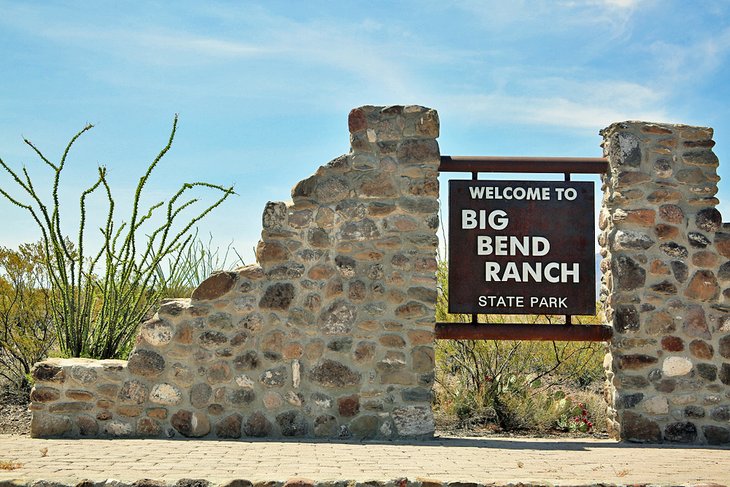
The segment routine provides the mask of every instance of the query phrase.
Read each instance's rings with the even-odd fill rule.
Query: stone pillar
[[[610,432],[617,438],[631,441],[723,444],[730,442],[730,288],[730,229],[723,227],[720,213],[715,208],[718,159],[713,152],[712,128],[634,122],[614,123],[602,131],[604,152],[609,160],[609,172],[603,179],[604,198],[599,220],[603,278],[601,292],[607,320],[613,325],[615,332],[606,361]]]

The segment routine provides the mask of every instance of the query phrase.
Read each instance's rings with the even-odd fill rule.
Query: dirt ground
[[[29,435],[30,431],[31,411],[30,413],[27,394],[20,394],[5,388],[0,391],[0,434],[25,435]]]

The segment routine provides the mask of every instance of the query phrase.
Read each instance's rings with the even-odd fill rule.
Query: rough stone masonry
[[[606,315],[613,322],[614,334],[606,361],[610,415],[609,428],[616,437],[630,441],[724,444],[730,443],[730,263],[730,226],[723,225],[717,206],[718,159],[713,152],[712,129],[679,125],[628,122],[614,124],[603,131],[605,153],[609,159],[609,172],[603,179],[604,198],[599,220],[603,278],[602,294]]]
[[[292,202],[268,202],[263,213],[263,234],[256,250],[258,264],[212,275],[193,292],[192,298],[166,301],[152,320],[142,324],[135,347],[128,361],[53,359],[37,364],[32,398],[32,436],[113,437],[284,437],[375,438],[427,437],[433,435],[434,423],[430,405],[434,366],[433,334],[436,294],[435,280],[438,216],[439,121],[436,111],[419,106],[365,107],[354,109],[349,116],[351,151],[319,168],[315,175],[297,184],[291,192]]]
[[[256,251],[259,264],[212,275],[188,299],[165,302],[153,320],[143,324],[130,361],[48,360],[34,368],[36,385],[32,393],[32,436],[241,437],[414,438],[431,436],[434,426],[430,405],[434,366],[433,342],[438,208],[439,122],[434,109],[407,107],[360,107],[349,114],[351,150],[294,187],[291,203],[268,203],[264,211],[262,238]],[[615,330],[606,359],[609,430],[614,437],[631,441],[730,444],[730,226],[723,225],[715,197],[718,162],[710,128],[635,122],[615,123],[602,132],[609,170],[602,178],[604,197],[599,219],[603,278],[600,294],[607,320]]]

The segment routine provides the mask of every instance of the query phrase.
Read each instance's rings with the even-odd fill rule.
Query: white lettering
[[[537,256],[542,256],[546,255],[550,250],[550,243],[548,239],[544,237],[537,236],[532,238],[532,255]]]
[[[521,243],[519,237],[510,237],[510,255],[517,255],[518,247],[521,255],[529,255],[529,244],[530,238],[526,236],[523,237]]]
[[[559,201],[564,199],[570,201],[574,201],[577,197],[577,191],[573,188],[555,188],[557,195]]]
[[[503,210],[493,210],[488,215],[486,210],[480,210],[478,211],[470,209],[462,209],[461,228],[467,230],[478,228],[481,230],[487,229],[487,223],[490,228],[496,230],[502,230],[506,228],[510,222],[506,212]]]
[[[486,273],[485,278],[485,282],[492,282],[490,281],[500,282],[498,274],[500,267],[499,263],[493,262],[485,262],[485,269]]]
[[[479,235],[481,236],[477,236],[477,255],[490,255],[493,253],[492,242],[492,238],[489,236],[483,236]]]
[[[561,282],[568,282],[568,276],[572,276],[572,283],[579,283],[579,267],[580,267],[579,263],[573,263],[572,268],[570,271],[567,269],[567,265],[561,266]]]
[[[516,282],[522,282],[520,274],[518,271],[517,264],[514,262],[508,262],[506,266],[505,271],[502,277],[503,281],[513,280]]]
[[[579,275],[580,263],[564,263],[552,262],[544,264],[541,262],[522,262],[520,267],[517,262],[507,262],[503,267],[497,262],[490,261],[485,263],[485,282],[505,282],[509,281],[520,282],[532,282],[539,283],[544,281],[552,283],[580,283]]]
[[[486,187],[484,187],[470,186],[469,189],[471,196],[472,199],[483,199]]]
[[[544,256],[548,254],[550,250],[550,242],[544,237],[540,237],[522,236],[524,237],[498,235],[493,237],[491,236],[479,235],[477,238],[477,255],[486,255],[515,256],[519,255],[528,256]]]
[[[523,274],[524,280],[529,282],[531,278],[535,282],[542,282],[542,263],[539,262],[535,263],[534,267],[527,262],[523,262]]]
[[[495,210],[490,213],[489,218],[489,224],[492,229],[497,230],[502,230],[507,227],[509,221],[506,212],[502,210]]]
[[[556,283],[560,282],[560,275],[553,276],[550,271],[554,269],[559,271],[560,267],[559,263],[550,263],[545,266],[544,270],[544,274],[547,281],[552,283]]]
[[[494,236],[495,244],[495,255],[503,256],[508,255],[508,244],[509,240],[507,236]]]
[[[472,229],[476,228],[477,223],[476,216],[476,210],[464,209],[462,211],[462,229]]]
[[[487,296],[482,295],[478,297],[479,306],[484,307],[524,307],[524,296],[495,296],[491,295]]]
[[[470,186],[469,188],[471,199],[504,200],[551,200],[551,187],[535,187],[527,188],[518,186],[518,187],[507,186],[503,188],[491,186]],[[555,188],[559,193],[558,199],[562,199],[564,188]]]
[[[553,308],[567,308],[567,297],[540,297],[532,296],[529,301],[530,303],[530,307]]]

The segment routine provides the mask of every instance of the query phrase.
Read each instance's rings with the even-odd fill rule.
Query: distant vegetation
[[[604,374],[602,363],[607,348],[604,343],[584,342],[438,340],[436,346],[435,407],[438,424],[442,427],[471,429],[484,428],[491,430],[516,430],[525,429],[541,431],[598,432],[605,431],[606,404],[600,393],[603,387]],[[437,275],[439,288],[436,316],[437,322],[471,322],[471,315],[448,315],[448,280],[446,263],[441,261]],[[561,316],[520,316],[522,321],[544,326],[563,321]],[[509,317],[494,315],[479,315],[481,326],[507,321]],[[595,317],[577,317],[573,322],[585,324],[601,324],[602,313],[600,309]]]
[[[30,372],[34,363],[45,358],[53,348],[55,341],[55,336],[49,300],[49,291],[50,285],[39,244],[23,244],[17,251],[0,247],[0,377],[17,389],[28,390],[30,385]]]

